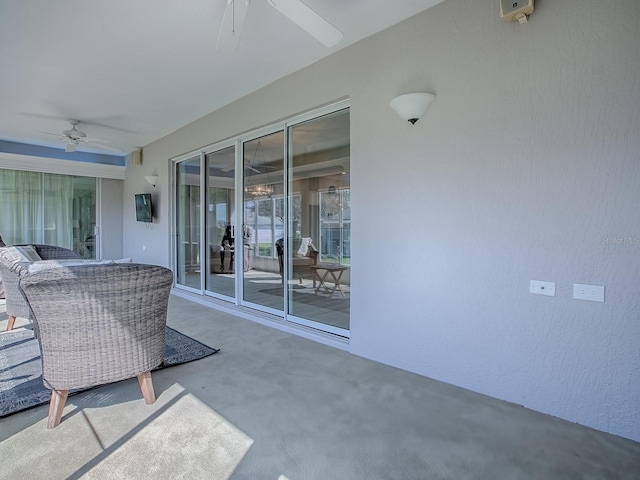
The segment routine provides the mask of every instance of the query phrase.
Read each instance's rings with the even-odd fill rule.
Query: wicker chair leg
[[[51,398],[49,406],[49,411],[47,423],[47,428],[49,429],[57,427],[60,423],[63,411],[67,398],[68,394],[68,390],[52,390]]]
[[[9,331],[13,329],[15,324],[16,318],[15,316],[9,316],[6,330]]]
[[[151,372],[148,371],[138,375],[137,377],[139,382],[142,393],[144,399],[146,404],[150,404],[154,403],[156,399],[152,383]]]

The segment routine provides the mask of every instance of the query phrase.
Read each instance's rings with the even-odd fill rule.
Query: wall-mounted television
[[[135,194],[136,220],[139,222],[144,222],[151,223],[153,219],[152,205],[151,198],[151,194],[147,193],[142,194]]]

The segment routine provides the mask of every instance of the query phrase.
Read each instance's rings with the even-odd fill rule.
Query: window
[[[319,192],[320,198],[320,257],[322,262],[330,262],[346,265],[350,265],[350,188],[345,188],[338,190],[334,187],[330,186],[326,191]]]

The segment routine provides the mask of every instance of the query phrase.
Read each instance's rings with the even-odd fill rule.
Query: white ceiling
[[[432,6],[444,0],[303,0],[306,4],[345,34],[338,46],[328,49],[262,0],[252,0],[237,48],[232,53],[216,51],[217,38],[227,0],[0,0],[0,139],[63,148],[65,142],[43,132],[59,133],[70,127],[67,120],[80,119],[79,129],[91,137],[107,140],[123,155],[154,141],[225,105],[317,60]],[[84,151],[101,152],[93,148],[79,148]]]

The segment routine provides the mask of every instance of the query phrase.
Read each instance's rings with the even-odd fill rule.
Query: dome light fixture
[[[149,175],[151,176],[146,176],[144,177],[145,179],[151,186],[156,187],[158,176],[156,175]]]
[[[435,95],[427,93],[410,93],[395,97],[391,100],[390,105],[400,116],[402,118],[414,124],[423,116],[432,102],[435,98]]]

